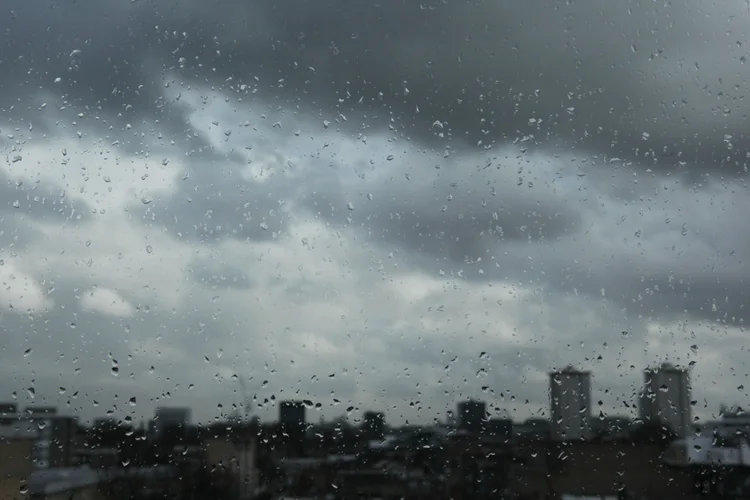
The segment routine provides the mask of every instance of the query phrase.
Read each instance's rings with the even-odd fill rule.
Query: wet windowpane
[[[0,408],[0,498],[233,499],[348,498],[741,498],[750,495],[750,455],[745,322],[750,250],[744,219],[749,210],[746,34],[750,13],[746,3],[549,1],[271,0],[6,0],[0,19],[0,326],[2,334]]]

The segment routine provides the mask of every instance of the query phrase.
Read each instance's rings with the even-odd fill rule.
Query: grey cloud
[[[182,128],[182,117],[163,99],[154,75],[175,68],[187,78],[234,77],[223,89],[243,80],[261,89],[260,94],[311,110],[325,109],[334,119],[339,112],[366,113],[383,127],[393,115],[407,133],[442,143],[431,126],[439,119],[457,143],[505,142],[533,134],[532,144],[562,144],[678,165],[678,161],[702,160],[723,165],[727,172],[742,172],[741,146],[746,143],[744,111],[738,90],[741,52],[733,40],[725,38],[719,21],[706,21],[698,4],[661,6],[630,3],[604,6],[587,1],[561,5],[544,0],[522,5],[439,3],[407,4],[394,0],[379,3],[331,1],[313,3],[301,0],[281,6],[271,1],[248,3],[228,0],[215,4],[164,1],[145,4],[79,2],[63,10],[51,2],[46,10],[12,2],[13,15],[4,20],[6,36],[12,39],[4,58],[10,96],[26,95],[57,72],[65,75],[65,89],[74,103],[101,106],[116,115],[147,115]],[[725,135],[731,134],[735,148],[728,150]],[[738,15],[729,24],[741,22]]]
[[[64,190],[59,190],[47,185],[38,182],[28,187],[23,183],[14,183],[6,178],[6,182],[0,184],[0,198],[3,202],[4,207],[0,208],[0,213],[8,214],[13,213],[23,214],[31,218],[47,221],[71,221],[75,223],[87,220],[91,215],[91,210],[84,203],[67,198]]]
[[[196,259],[196,262],[192,264],[188,270],[194,281],[200,285],[206,287],[213,289],[223,289],[227,288],[236,289],[245,289],[254,287],[254,282],[240,266],[223,262],[219,262],[203,258],[205,259]]]
[[[317,190],[326,193],[334,182],[324,171],[313,168],[297,172],[297,167],[285,157],[294,147],[284,134],[264,128],[265,134],[250,134],[247,122],[241,113],[218,125],[224,131],[234,131],[232,135],[223,137],[229,152],[225,153],[210,145],[197,153],[191,153],[185,162],[187,174],[177,185],[175,191],[167,198],[159,199],[145,207],[136,205],[131,210],[142,216],[145,223],[164,226],[181,239],[209,243],[231,238],[243,241],[268,241],[285,236],[290,222],[296,215],[293,207]],[[248,175],[248,169],[257,165],[268,172],[263,180],[257,180]],[[252,151],[259,153],[263,159],[256,161],[244,155]],[[317,158],[306,158],[314,166],[323,166],[324,160]],[[267,121],[272,123],[276,116],[270,112]],[[248,106],[239,108],[249,114]]]
[[[222,166],[215,164],[205,164],[191,168],[192,176],[182,181],[177,191],[167,199],[158,201],[140,210],[145,223],[166,226],[180,239],[214,242],[228,237],[243,240],[270,240],[277,237],[283,232],[288,214],[284,205],[284,199],[273,196],[281,193],[272,186],[258,186],[243,179],[240,174],[240,165],[228,161]]]
[[[552,241],[568,233],[576,233],[580,228],[580,215],[561,198],[542,185],[532,190],[522,174],[518,178],[519,188],[509,171],[514,167],[515,160],[506,163],[500,158],[497,168],[489,161],[483,166],[471,167],[458,164],[451,165],[444,171],[436,171],[418,163],[418,157],[407,159],[412,176],[405,178],[391,178],[380,183],[364,182],[359,185],[340,185],[331,192],[316,193],[306,199],[306,206],[335,223],[359,227],[369,233],[373,240],[395,244],[436,258],[455,262],[472,261],[486,257],[488,250],[509,241],[523,241],[529,243]]]
[[[580,178],[562,158],[553,170],[535,169],[531,158],[517,162],[528,167],[515,181],[516,159],[500,160],[501,170],[455,169],[445,174],[410,160],[412,178],[342,185],[334,201],[315,201],[311,207],[335,222],[360,228],[372,243],[409,250],[407,261],[436,275],[440,271],[459,274],[463,278],[484,282],[508,280],[569,293],[584,293],[596,301],[605,297],[637,315],[667,319],[685,314],[740,324],[745,321],[747,297],[746,284],[750,275],[750,239],[730,228],[742,226],[740,219],[746,205],[744,184],[707,181],[700,188],[662,175],[634,176],[638,167],[621,167],[615,172],[594,165],[578,171],[591,174]],[[344,209],[347,199],[354,199],[353,210]],[[366,189],[374,194],[372,200],[364,195]]]
[[[167,225],[178,235],[210,242],[227,236],[242,240],[296,237],[285,233],[286,220],[319,216],[338,226],[356,228],[367,237],[366,242],[391,250],[407,249],[406,262],[435,274],[443,271],[479,281],[520,280],[533,286],[552,287],[563,293],[581,293],[599,301],[603,296],[636,314],[664,318],[681,316],[685,311],[696,317],[742,322],[745,314],[745,283],[750,273],[746,263],[750,242],[737,233],[723,230],[732,224],[736,210],[729,204],[743,203],[740,194],[716,192],[716,183],[710,180],[699,188],[677,177],[634,175],[640,167],[573,164],[564,156],[547,164],[543,152],[488,156],[488,160],[470,156],[440,161],[446,168],[435,169],[430,160],[413,149],[400,159],[406,176],[376,176],[337,181],[350,167],[344,158],[329,162],[325,173],[314,168],[297,178],[276,174],[260,184],[241,177],[242,163],[195,163],[193,178],[182,182],[169,204],[148,206],[146,220]],[[690,217],[685,211],[693,202],[704,208],[701,218]],[[716,200],[727,205],[723,213],[713,208]],[[645,195],[666,203],[646,202]],[[607,249],[609,240],[621,242]],[[311,215],[295,210],[303,206]]]
[[[0,219],[2,226],[0,233],[0,244],[4,248],[21,248],[42,236],[32,227],[31,222],[35,221],[39,222],[77,225],[91,219],[91,209],[85,203],[69,198],[64,190],[39,181],[33,183],[15,182],[0,174]]]

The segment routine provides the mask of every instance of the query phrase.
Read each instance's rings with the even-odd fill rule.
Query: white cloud
[[[117,291],[107,288],[99,288],[97,287],[84,293],[81,299],[82,306],[85,310],[97,312],[114,316],[123,317],[131,316],[134,312],[134,307],[127,301],[121,297]]]
[[[141,155],[128,155],[101,140],[83,140],[56,139],[40,141],[31,139],[24,144],[17,146],[18,150],[13,154],[20,157],[21,161],[0,163],[7,174],[12,180],[30,182],[43,181],[60,187],[71,198],[86,201],[96,212],[123,209],[137,200],[150,204],[155,197],[168,195],[181,175],[183,168],[176,151],[157,157],[145,153]]]
[[[37,282],[32,275],[25,273],[13,256],[3,255],[0,261],[0,303],[5,309],[19,313],[36,312],[51,308],[54,303],[46,294],[41,283]]]
[[[144,302],[154,301],[168,308],[179,306],[183,297],[191,291],[182,286],[186,278],[183,270],[193,257],[200,254],[200,250],[175,240],[168,234],[156,228],[146,228],[119,211],[97,216],[89,222],[76,226],[61,227],[56,224],[38,223],[34,226],[48,238],[49,244],[30,248],[25,256],[25,263],[41,275],[48,274],[51,269],[55,275],[73,280],[84,279],[104,288],[118,289],[120,293]]]

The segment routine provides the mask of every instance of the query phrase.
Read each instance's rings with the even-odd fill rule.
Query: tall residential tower
[[[580,371],[569,365],[565,369],[550,373],[550,394],[552,438],[559,440],[579,440],[591,438],[590,397],[590,371]]]
[[[668,363],[664,363],[656,368],[649,368],[644,371],[644,387],[641,393],[640,404],[640,416],[643,421],[658,423],[669,428],[682,437],[687,436],[691,430],[692,422],[692,416],[690,400],[690,388],[689,373],[687,369],[676,367]]]

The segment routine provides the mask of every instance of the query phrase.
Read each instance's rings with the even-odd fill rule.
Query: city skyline
[[[700,421],[691,417],[696,401],[691,392],[690,367],[682,367],[668,362],[647,366],[643,371],[643,386],[637,391],[635,401],[628,408],[628,412],[606,413],[602,405],[592,406],[592,372],[570,365],[549,371],[549,411],[540,414],[518,417],[485,398],[467,398],[456,401],[453,407],[446,410],[442,417],[439,413],[426,420],[394,422],[396,427],[403,425],[455,425],[468,428],[478,428],[479,421],[508,420],[518,423],[541,418],[550,422],[552,436],[556,439],[571,439],[590,438],[595,420],[625,418],[631,421],[655,421],[671,427],[680,435],[687,435]],[[266,419],[249,408],[235,407],[231,412],[222,414],[209,421],[192,421],[193,408],[187,406],[159,405],[155,407],[153,416],[136,419],[130,413],[125,420],[135,426],[156,425],[156,433],[167,421],[176,420],[198,425],[210,425],[218,420],[250,419],[268,423],[296,422],[301,417],[303,423],[313,425],[320,422],[333,423],[343,418],[352,425],[364,425],[369,415],[383,415],[388,426],[388,412],[381,409],[349,407],[342,413],[326,417],[321,411],[323,405],[310,399],[293,398],[273,401],[269,411],[276,411],[275,417],[266,413]],[[50,406],[29,405],[25,407],[6,402],[0,404],[0,408],[14,408],[0,413],[25,413],[57,412],[58,408]],[[92,425],[97,421],[126,422],[113,413],[106,415],[80,421]],[[736,402],[721,404],[718,412],[701,421],[713,420],[729,409],[744,407]],[[675,384],[660,374],[678,374],[684,382]],[[571,381],[582,377],[587,381],[570,383],[559,378],[572,377]],[[164,422],[159,422],[160,411],[164,413]],[[577,428],[571,435],[570,425]],[[466,419],[477,422],[467,424]]]
[[[1,398],[0,402],[14,402],[19,408],[43,406],[55,406],[63,413],[68,410],[81,417],[83,421],[90,422],[98,418],[112,417],[121,419],[127,416],[135,420],[148,420],[158,407],[190,408],[193,413],[199,415],[198,420],[209,423],[217,418],[243,414],[241,403],[243,399],[238,390],[234,400],[220,403],[221,408],[217,407],[215,413],[200,411],[200,402],[196,407],[180,403],[181,399],[176,397],[144,403],[136,398],[134,405],[129,398],[114,405],[119,409],[105,408],[100,414],[95,411],[101,404],[82,412],[74,412],[78,406],[73,403],[87,396],[79,394],[74,398],[46,398],[38,393],[31,397]],[[315,406],[328,398],[316,398],[309,394],[303,396],[296,392],[288,399],[275,398],[263,404],[262,398],[251,398],[251,415],[260,417],[262,421],[273,421],[278,417],[279,405],[282,401],[309,401],[306,410],[313,423],[321,417],[331,420],[344,415],[352,415],[358,419],[365,411],[380,411],[392,416],[395,422],[405,422],[398,413],[375,405],[371,407],[357,405],[350,411],[346,411],[353,404],[340,401],[318,407]],[[456,404],[461,401],[478,400],[487,402],[489,411],[500,417],[508,416],[520,421],[537,417],[549,418],[549,394],[547,389],[547,406],[537,410],[523,410],[523,404],[514,403],[515,396],[486,388],[468,396],[458,395],[456,400],[441,409],[426,410],[420,419],[411,419],[410,423],[425,424],[433,423],[436,416],[443,419],[446,412],[456,410]],[[612,407],[610,412],[605,411],[608,407],[604,405],[592,407],[592,411],[601,409],[607,415],[617,416],[638,417],[638,398],[643,386],[633,388],[630,401],[625,400],[629,407],[621,405]],[[592,386],[591,398],[606,395],[609,389],[598,387],[595,382]],[[705,414],[709,418],[717,415],[718,406],[698,414]],[[725,404],[742,404],[739,400],[721,401],[718,405]],[[61,399],[70,400],[71,404],[56,404]],[[513,403],[520,407],[521,411],[513,411]],[[11,391],[18,395],[24,391]],[[639,378],[642,384],[643,371]],[[493,391],[496,397],[492,397]]]

